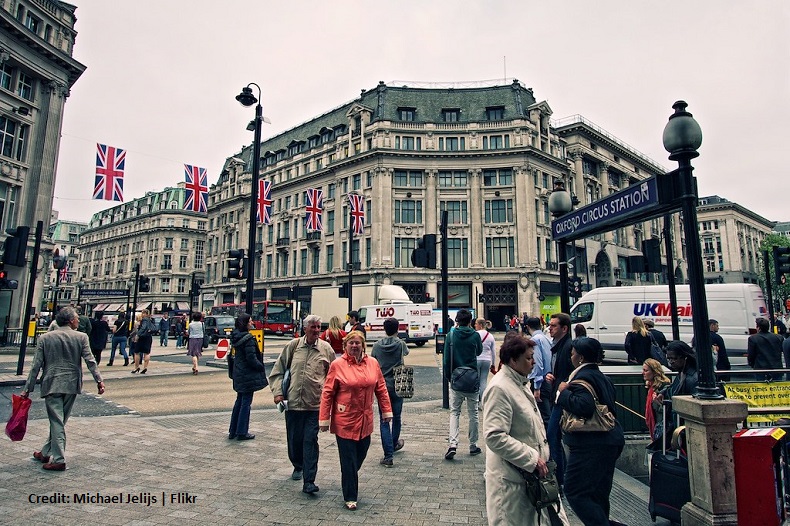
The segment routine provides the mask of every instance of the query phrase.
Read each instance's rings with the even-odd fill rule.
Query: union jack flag
[[[69,270],[68,261],[66,260],[63,267],[59,272],[60,272],[60,281],[63,282],[67,282],[68,280],[68,274]]]
[[[349,194],[350,211],[351,215],[352,230],[354,235],[364,235],[365,217],[364,198],[362,195],[354,194]]]
[[[271,213],[272,209],[271,188],[271,181],[259,180],[258,183],[259,184],[258,191],[256,216],[257,222],[261,222],[264,224],[272,224]]]
[[[307,194],[306,211],[307,217],[306,228],[310,231],[321,231],[322,229],[323,192],[321,189],[308,189]]]
[[[208,188],[206,169],[195,166],[184,164],[185,169],[186,187],[184,209],[202,213],[207,213]]]
[[[95,185],[93,193],[93,199],[116,201],[123,201],[123,180],[126,154],[125,150],[97,143],[96,170]]]

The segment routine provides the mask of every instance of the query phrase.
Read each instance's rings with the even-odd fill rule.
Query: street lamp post
[[[550,213],[557,219],[571,211],[573,204],[570,194],[565,188],[564,182],[558,180],[555,181],[553,191],[549,197],[548,204]],[[570,313],[570,306],[568,286],[568,270],[566,248],[566,243],[561,240],[557,242],[558,254],[558,266],[560,281],[560,288],[561,310],[564,313]]]
[[[681,205],[684,232],[686,237],[687,261],[691,303],[693,314],[693,333],[696,344],[699,378],[696,397],[702,399],[723,399],[716,385],[708,320],[708,312],[704,282],[704,275],[697,218],[698,197],[696,180],[693,176],[693,169],[690,160],[699,156],[698,149],[702,142],[702,133],[699,125],[690,113],[686,111],[687,102],[678,100],[673,106],[675,112],[671,115],[663,133],[663,146],[670,154],[668,159],[677,161],[679,166],[676,172],[678,195]]]
[[[80,306],[82,290],[85,285],[85,281],[81,279],[77,284],[78,290],[77,303],[76,303],[78,307]]]
[[[247,108],[256,103],[254,125],[254,142],[253,147],[251,196],[248,241],[248,261],[246,281],[246,312],[252,316],[253,310],[254,282],[254,273],[255,263],[254,258],[258,257],[255,248],[255,243],[257,224],[256,214],[257,208],[260,161],[261,128],[263,119],[262,114],[262,107],[259,101],[261,97],[261,88],[255,83],[249,83],[235,99]],[[253,94],[250,86],[255,86],[259,93],[257,99]]]

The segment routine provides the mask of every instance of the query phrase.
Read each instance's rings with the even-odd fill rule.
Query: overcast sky
[[[362,1],[70,0],[77,8],[75,58],[88,67],[67,98],[53,207],[62,219],[88,221],[93,213],[118,203],[92,200],[97,142],[127,149],[124,195],[126,201],[184,180],[183,163],[207,167],[210,185],[215,183],[225,159],[253,141],[245,127],[255,112],[240,105],[234,98],[250,81],[262,86],[264,114],[273,122],[262,129],[265,139],[349,101],[381,81],[454,82],[517,78],[553,109],[553,119],[580,114],[668,169],[675,167],[662,147],[662,133],[675,100],[684,99],[703,129],[703,143],[695,165],[701,195],[717,194],[775,221],[790,221],[786,153],[790,115],[790,3],[785,0],[735,1],[500,1]]]

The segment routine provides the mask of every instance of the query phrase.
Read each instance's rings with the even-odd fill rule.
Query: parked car
[[[211,315],[204,318],[204,329],[211,343],[216,343],[221,338],[229,337],[235,325],[235,317],[228,315]]]

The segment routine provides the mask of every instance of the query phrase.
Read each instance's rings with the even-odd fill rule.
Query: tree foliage
[[[784,312],[786,301],[790,296],[790,276],[787,276],[788,282],[783,285],[777,282],[775,276],[772,250],[774,246],[790,247],[790,238],[782,234],[774,233],[770,233],[764,239],[760,246],[761,254],[765,254],[767,251],[769,276],[771,282],[774,304],[774,312]],[[767,291],[764,268],[760,269],[760,283],[764,291]]]

